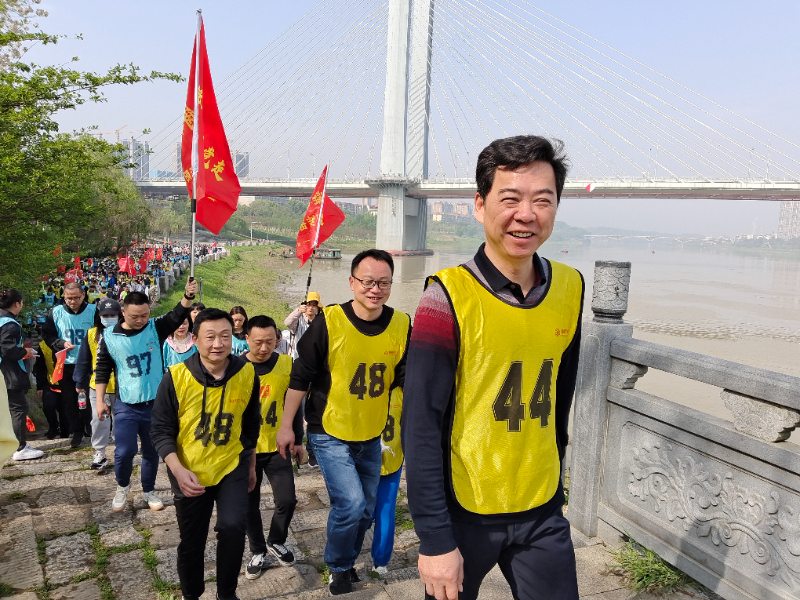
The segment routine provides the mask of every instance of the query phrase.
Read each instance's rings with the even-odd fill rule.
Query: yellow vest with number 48
[[[404,459],[401,443],[401,425],[403,402],[403,388],[399,387],[394,387],[390,393],[389,412],[385,428],[381,435],[382,462],[381,475],[384,476],[395,473],[402,467]]]
[[[538,305],[522,306],[508,304],[488,289],[464,266],[439,271],[431,280],[440,282],[445,289],[457,320],[460,337],[455,387],[455,400],[450,441],[451,480],[456,501],[467,511],[487,515],[523,512],[546,503],[556,492],[560,477],[560,463],[555,434],[556,381],[562,354],[572,341],[578,323],[583,287],[581,275],[573,268],[551,261],[551,277],[544,297]]]
[[[322,419],[322,424],[326,433],[341,440],[357,442],[373,439],[381,435],[386,425],[389,405],[389,390],[395,376],[395,369],[405,353],[410,322],[409,315],[395,310],[389,324],[384,331],[376,335],[364,335],[348,319],[340,305],[326,307],[325,316],[329,339],[328,362],[331,378],[331,385]]]

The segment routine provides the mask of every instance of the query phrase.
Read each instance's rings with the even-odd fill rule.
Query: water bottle
[[[85,409],[87,406],[87,400],[86,393],[81,391],[78,395],[78,405],[80,410]]]

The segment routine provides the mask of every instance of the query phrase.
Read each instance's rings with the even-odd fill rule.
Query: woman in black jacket
[[[16,289],[0,291],[0,367],[8,393],[8,399],[13,428],[19,444],[18,450],[11,456],[15,460],[24,460],[37,459],[43,457],[43,451],[27,446],[26,437],[28,406],[26,395],[31,386],[24,360],[35,356],[31,348],[23,348],[23,338],[21,325],[17,319],[23,305],[23,295]]]

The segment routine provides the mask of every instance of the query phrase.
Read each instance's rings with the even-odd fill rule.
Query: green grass
[[[316,566],[317,571],[322,575],[322,581],[323,585],[328,585],[330,581],[330,572],[328,568],[327,564],[323,563]]]
[[[4,583],[5,582],[0,581],[0,597],[12,596],[15,592],[14,588],[9,585]]]
[[[630,540],[617,550],[609,551],[616,561],[609,566],[617,575],[622,575],[627,586],[632,590],[638,593],[643,592],[667,593],[686,586],[696,587],[697,583],[687,575],[666,562],[655,553]]]
[[[397,534],[403,531],[409,530],[414,528],[414,524],[409,515],[407,508],[402,506],[397,506],[395,511],[396,533]]]
[[[564,482],[563,484],[565,500],[564,501],[564,506],[568,506],[569,500],[569,496],[570,474],[570,470],[566,468],[564,475]]]
[[[10,501],[18,500],[25,497],[27,493],[21,492],[13,492],[8,495],[7,498]]]
[[[233,305],[243,305],[250,316],[264,314],[271,316],[281,324],[291,310],[288,304],[281,299],[274,288],[281,278],[280,274],[267,267],[269,246],[261,247],[239,247],[229,248],[231,255],[224,259],[195,266],[195,277],[203,279],[203,303],[208,307],[215,307],[228,311]],[[162,296],[158,306],[153,308],[152,315],[157,316],[164,314],[173,308],[183,296],[188,270],[176,283],[174,288]]]
[[[46,564],[47,559],[46,552],[46,542],[45,537],[36,535],[36,539],[38,559],[39,564],[43,565]]]
[[[1,478],[6,481],[13,481],[27,477],[28,477],[32,475],[24,474],[21,474],[17,475],[12,475],[2,476]]]

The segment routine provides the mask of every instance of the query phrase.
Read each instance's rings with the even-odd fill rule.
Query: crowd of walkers
[[[239,600],[236,592],[246,540],[253,556],[245,568],[246,579],[257,579],[275,557],[283,567],[296,561],[286,542],[296,503],[293,459],[320,469],[330,498],[324,559],[330,574],[331,595],[350,593],[359,578],[354,566],[373,522],[372,572],[385,577],[393,546],[398,488],[405,467],[410,510],[420,542],[418,567],[428,600],[476,600],[483,577],[498,564],[517,599],[578,600],[577,577],[569,524],[563,515],[564,493],[561,469],[568,441],[568,421],[576,379],[584,286],[581,274],[566,265],[541,258],[536,251],[552,231],[568,167],[560,146],[535,135],[493,141],[478,157],[476,217],[484,226],[486,240],[471,261],[429,276],[412,328],[410,316],[388,306],[394,275],[393,257],[383,250],[367,249],[353,257],[349,278],[352,300],[327,307],[314,291],[285,319],[283,332],[269,315],[248,316],[245,307],[215,308],[196,303],[197,282],[188,281],[181,301],[164,316],[151,319],[149,298],[141,291],[104,295],[91,304],[80,282],[65,283],[59,303],[47,314],[34,370],[51,425],[48,437],[69,436],[72,447],[81,447],[88,436],[94,449],[93,470],[107,467],[106,449],[113,436],[116,489],[110,505],[115,513],[128,508],[134,455],[140,452],[142,496],[152,511],[165,507],[155,490],[157,472],[164,461],[173,493],[180,535],[176,564],[184,600],[197,600],[204,594],[204,553],[212,513],[216,509],[218,600]],[[24,346],[18,318],[25,301],[17,290],[0,292],[0,356],[18,448],[15,461],[41,457],[25,440],[27,364],[38,352]],[[262,478],[268,478],[276,504],[266,536],[260,510]],[[55,352],[67,352],[60,381],[55,382]]]

